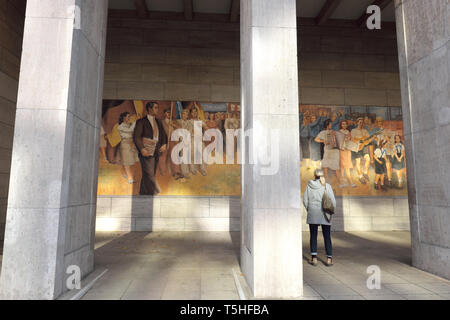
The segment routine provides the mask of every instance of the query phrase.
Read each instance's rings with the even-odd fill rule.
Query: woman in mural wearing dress
[[[335,171],[339,181],[340,175],[340,155],[339,150],[333,146],[333,139],[336,139],[333,136],[333,131],[331,130],[332,122],[330,119],[326,119],[324,125],[324,130],[319,133],[315,140],[318,143],[322,143],[325,145],[324,150],[324,156],[322,162],[322,168],[327,178],[329,173],[328,171],[329,169]]]
[[[398,188],[402,188],[403,186],[403,176],[407,176],[405,174],[405,148],[401,140],[401,139],[400,135],[396,134],[394,138],[394,154],[392,157],[392,167],[397,177],[398,183]]]
[[[340,157],[340,163],[341,179],[344,183],[339,186],[343,188],[349,186],[355,189],[356,185],[353,181],[350,170],[354,167],[353,166],[351,155],[351,151],[344,148],[339,149]],[[345,135],[345,140],[351,140],[351,134],[348,128],[348,123],[346,120],[342,120],[340,126],[339,132]]]
[[[132,172],[131,167],[139,161],[138,154],[137,150],[133,141],[133,135],[136,124],[136,122],[131,120],[131,116],[129,112],[125,112],[120,115],[119,120],[119,124],[118,129],[121,139],[119,150],[122,165],[123,165],[129,185],[136,182]]]

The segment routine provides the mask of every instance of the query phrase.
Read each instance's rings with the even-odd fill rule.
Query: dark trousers
[[[327,256],[332,258],[332,251],[331,230],[331,226],[327,225],[321,225],[325,246]],[[310,230],[310,246],[311,254],[313,255],[317,255],[317,243],[318,229],[319,225],[314,224],[310,224],[309,226]]]
[[[158,157],[144,157],[141,155],[139,155],[142,171],[142,178],[140,188],[140,195],[154,195],[158,190],[157,184],[155,178],[156,167],[158,162]]]

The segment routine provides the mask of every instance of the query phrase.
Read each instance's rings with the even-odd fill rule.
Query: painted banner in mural
[[[174,165],[170,155],[178,143],[169,141],[174,130],[182,128],[192,131],[194,121],[201,122],[203,132],[209,129],[218,129],[225,136],[225,129],[238,129],[240,125],[240,106],[232,103],[206,103],[187,101],[120,101],[106,100],[103,105],[98,187],[98,195],[157,195],[224,196],[237,196],[241,195],[240,164],[214,164],[208,165],[203,162],[199,163]],[[148,157],[139,156],[138,150],[148,149]],[[210,142],[204,142],[202,146],[204,150]],[[227,142],[225,138],[223,143],[224,148]]]
[[[175,164],[171,156],[174,150],[181,155],[184,151],[178,152],[179,142],[169,139],[177,129],[184,129],[192,134],[197,124],[202,134],[211,129],[220,132],[224,151],[231,140],[226,140],[226,129],[240,129],[240,106],[232,103],[208,103],[184,101],[105,100],[103,104],[98,187],[98,195],[158,195],[215,196],[239,196],[241,192],[241,168],[237,161],[238,157],[237,145],[232,148],[236,161],[232,164],[226,164],[226,151],[223,155],[223,164],[209,164],[204,161],[193,161],[197,151],[191,149],[192,164]],[[323,168],[328,181],[333,187],[337,195],[360,196],[383,196],[406,195],[406,172],[401,108],[324,106],[316,105],[300,105],[300,116],[301,177],[303,190],[312,177],[315,168]],[[200,142],[200,154],[211,148],[210,144],[218,145],[213,136],[209,141]]]
[[[403,125],[401,108],[373,107],[351,107],[308,105],[300,105],[300,111],[301,180],[304,189],[308,182],[313,177],[313,173],[316,168],[324,169],[326,179],[333,187],[337,195],[362,196],[384,196],[407,195],[405,150],[403,142]]]

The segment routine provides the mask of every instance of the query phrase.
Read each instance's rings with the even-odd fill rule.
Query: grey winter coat
[[[307,224],[331,225],[331,222],[328,222],[325,217],[322,208],[322,199],[325,189],[325,187],[321,184],[320,180],[311,180],[308,185],[304,193],[303,199],[303,203],[307,211]],[[330,198],[333,203],[334,207],[336,207],[336,202],[334,194],[331,186],[326,182],[326,188],[328,192]]]

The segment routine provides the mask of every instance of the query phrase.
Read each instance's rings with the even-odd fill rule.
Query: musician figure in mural
[[[364,119],[361,117],[357,119],[357,127],[351,131],[352,140],[357,143],[359,143],[358,151],[352,151],[352,159],[355,160],[356,168],[359,180],[361,184],[367,184],[369,180],[368,172],[370,164],[370,158],[368,145],[372,142],[373,138],[364,127]],[[364,166],[362,169],[362,161],[364,161]]]
[[[318,143],[324,143],[324,156],[322,160],[322,168],[326,177],[329,178],[329,169],[335,171],[337,177],[339,181],[340,175],[340,157],[339,150],[336,143],[335,133],[332,129],[332,123],[331,119],[327,119],[324,123],[324,130],[319,133],[315,140]]]
[[[131,167],[139,161],[138,153],[133,140],[133,135],[135,128],[136,124],[135,117],[132,118],[130,112],[125,112],[120,115],[119,120],[118,131],[120,135],[121,141],[119,145],[120,159],[121,164],[122,164],[126,174],[124,177],[126,177],[129,184],[133,184],[136,182],[132,172]]]
[[[167,150],[167,146],[168,140],[161,120],[156,118],[160,106],[155,102],[150,102],[146,104],[147,116],[137,121],[134,133],[134,142],[139,152],[139,158],[141,163],[142,173],[142,177],[140,189],[140,195],[155,195],[160,194],[161,190],[155,178],[155,174],[159,159],[161,154]]]

